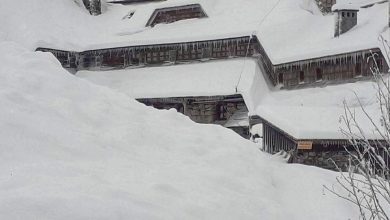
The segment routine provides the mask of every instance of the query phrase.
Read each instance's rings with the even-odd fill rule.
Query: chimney
[[[351,4],[336,4],[332,6],[332,10],[335,14],[335,30],[334,37],[337,37],[353,28],[353,27],[357,25],[357,18],[359,9],[360,8]]]

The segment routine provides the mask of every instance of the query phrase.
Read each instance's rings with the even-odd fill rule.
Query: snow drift
[[[127,96],[77,78],[65,71],[50,53],[29,52],[13,43],[0,43],[0,103],[0,137],[1,141],[0,154],[0,219],[233,219],[335,219],[335,212],[340,220],[353,216],[353,208],[333,196],[323,194],[322,184],[330,184],[334,179],[335,174],[329,171],[297,165],[288,165],[259,152],[255,145],[241,138],[233,132],[217,126],[196,124],[173,111],[158,111],[135,102]]]

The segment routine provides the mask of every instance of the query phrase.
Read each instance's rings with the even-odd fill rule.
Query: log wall
[[[220,96],[198,97],[167,98],[136,99],[140,102],[148,106],[152,106],[158,109],[170,109],[175,108],[179,112],[187,116],[192,120],[198,123],[209,124],[219,124],[223,125],[235,112],[244,110],[248,111],[246,105],[241,95],[232,95],[230,96]],[[244,131],[244,129],[237,129],[234,131]],[[239,135],[245,136],[241,134]]]
[[[156,24],[165,23],[170,23],[181,20],[196,18],[200,18],[207,17],[206,13],[202,9],[201,5],[197,4],[192,4],[190,5],[186,5],[182,6],[172,7],[156,9],[147,23],[146,26],[155,26]]]
[[[355,154],[356,152],[354,147],[348,139],[337,139],[333,140],[329,139],[299,140],[289,135],[279,128],[276,127],[267,121],[259,117],[252,117],[250,119],[254,118],[258,124],[260,118],[263,125],[263,141],[264,151],[273,154],[277,153],[282,150],[290,152],[292,156],[290,162],[315,166],[333,170],[341,169],[345,171],[348,167],[350,153]],[[357,143],[361,142],[362,144],[357,146],[365,146],[368,142],[378,154],[381,155],[386,166],[390,168],[390,155],[385,152],[383,148],[389,148],[389,143],[384,140],[374,140],[362,141],[356,140]],[[309,145],[302,147],[301,143],[310,143]],[[379,164],[376,169],[380,169]],[[251,126],[254,125],[250,121]]]
[[[255,36],[241,37],[203,41],[185,42],[169,44],[164,44],[133,46],[92,50],[81,52],[64,51],[45,48],[38,48],[37,51],[44,51],[53,53],[65,68],[73,68],[77,70],[100,70],[116,68],[120,69],[135,66],[160,65],[166,63],[183,63],[208,60],[250,56],[257,58],[258,63],[262,70],[274,85],[281,85],[281,88],[290,89],[333,83],[338,83],[353,80],[361,80],[371,77],[371,68],[375,67],[374,63],[376,62],[380,71],[387,74],[389,68],[383,55],[379,49],[366,50],[309,59],[274,65],[261,44]]]
[[[225,59],[231,57],[244,57],[245,55],[252,56],[255,52],[255,41],[250,39],[249,37],[242,37],[238,38],[234,38],[217,40],[190,42],[171,44],[151,45],[128,47],[97,50],[86,51],[80,53],[80,62],[78,69],[102,68],[106,67],[123,68],[131,66],[156,65],[166,63],[187,62],[197,60],[220,59]]]
[[[378,49],[373,49],[372,51],[368,50],[325,57],[288,63],[275,66],[274,71],[274,84],[281,84],[283,88],[288,88],[288,89],[307,86],[309,85],[333,82],[340,82],[348,80],[366,78],[372,76],[371,68],[376,67],[375,63],[377,64],[380,72],[387,72],[389,68],[380,50]]]

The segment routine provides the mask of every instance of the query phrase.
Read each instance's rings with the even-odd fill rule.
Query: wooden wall
[[[170,44],[162,44],[124,47],[103,49],[80,52],[64,51],[45,48],[39,48],[36,50],[50,52],[55,55],[65,68],[72,68],[78,70],[96,70],[110,68],[125,68],[133,66],[139,66],[160,65],[166,63],[183,63],[208,60],[250,56],[256,58],[262,70],[274,85],[281,85],[282,88],[291,89],[309,86],[314,86],[329,83],[337,83],[350,80],[358,80],[365,79],[371,76],[370,68],[374,67],[374,60],[376,61],[381,72],[387,73],[389,67],[384,57],[379,49],[366,50],[310,59],[275,65],[271,61],[263,47],[255,36],[246,36],[242,37],[204,41],[186,42]]]
[[[288,88],[288,89],[311,85],[318,83],[318,84],[330,82],[337,82],[354,79],[366,78],[372,76],[371,68],[375,67],[374,63],[377,62],[380,72],[387,72],[388,68],[386,61],[379,49],[371,51],[362,51],[351,53],[343,54],[320,58],[283,64],[275,66],[274,77],[275,84],[281,84],[283,88]]]
[[[165,23],[170,23],[181,20],[196,18],[200,18],[207,17],[206,13],[202,9],[201,5],[197,4],[192,4],[190,5],[189,5],[173,7],[166,8],[156,9],[149,20],[146,26],[155,26],[156,24]]]
[[[265,151],[272,154],[279,152],[283,150],[287,152],[291,151],[295,151],[297,147],[297,144],[295,140],[290,136],[273,126],[264,120],[262,121],[263,127],[263,146]]]
[[[156,65],[164,63],[186,62],[198,60],[217,59],[225,59],[231,57],[244,57],[245,55],[252,56],[255,52],[255,46],[256,42],[248,37],[240,37],[238,38],[193,42],[189,42],[173,44],[151,45],[128,47],[86,51],[80,53],[80,63],[77,69],[84,69],[104,67],[125,68],[130,66],[151,65]]]
[[[192,120],[198,123],[209,124],[225,124],[227,121],[235,112],[244,110],[247,111],[247,108],[243,98],[241,95],[233,95],[229,96],[217,96],[195,97],[169,98],[160,98],[142,99],[138,99],[138,101],[148,106],[152,106],[158,109],[170,109],[175,108],[179,112],[187,116]],[[236,129],[236,131],[245,131],[242,129]]]

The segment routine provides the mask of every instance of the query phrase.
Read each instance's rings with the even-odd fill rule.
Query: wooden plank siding
[[[133,66],[137,66],[160,65],[166,63],[175,63],[222,59],[247,56],[256,58],[261,68],[273,85],[281,85],[281,89],[292,89],[326,84],[331,83],[340,83],[353,80],[355,81],[371,78],[371,73],[370,68],[374,67],[374,60],[376,61],[381,72],[387,73],[389,67],[381,51],[377,48],[308,59],[274,65],[256,36],[244,36],[240,37],[210,40],[162,44],[133,46],[101,49],[78,52],[58,50],[47,48],[38,48],[37,51],[44,51],[53,53],[65,68],[73,68],[77,70],[101,69],[110,68],[125,68]]]
[[[292,156],[289,161],[293,163],[297,163],[321,167],[328,169],[336,170],[336,166],[343,170],[347,170],[349,163],[349,154],[346,150],[353,154],[356,153],[351,141],[347,139],[298,139],[283,131],[283,128],[279,128],[263,118],[259,116],[250,116],[250,126],[261,122],[263,126],[263,141],[264,151],[271,154],[275,154],[283,150],[289,152]],[[387,167],[390,167],[390,155],[384,151],[389,148],[390,143],[385,140],[354,140],[358,143],[363,142],[360,146],[364,146],[367,141],[379,155],[381,155]],[[376,167],[380,170],[380,165]],[[255,123],[251,122],[254,118]]]
[[[130,66],[151,65],[156,65],[169,62],[186,62],[198,60],[217,59],[224,59],[234,57],[252,56],[255,52],[255,40],[249,37],[237,37],[239,38],[217,39],[218,40],[188,42],[168,44],[146,45],[125,47],[101,49],[97,50],[91,50],[78,53],[69,53],[73,56],[77,55],[79,60],[77,67],[78,70],[82,70],[102,67],[125,68]],[[60,58],[64,53],[63,51],[44,48],[39,48],[36,50],[53,53],[66,68],[66,60]]]
[[[357,79],[371,77],[372,73],[370,68],[373,68],[375,61],[378,65],[378,67],[381,72],[387,72],[388,68],[389,68],[384,57],[379,49],[375,48],[376,49],[359,51],[317,58],[286,63],[274,66],[274,75],[273,79],[275,84],[281,84],[283,88],[289,89],[303,87],[309,85],[333,82],[341,82],[352,79]]]
[[[146,98],[138,99],[136,100],[148,106],[151,106],[158,109],[175,109],[179,112],[187,116],[195,122],[205,124],[216,124],[223,125],[238,111],[248,111],[247,107],[242,96],[242,95],[223,95],[219,96],[206,96],[184,97],[156,98]],[[240,127],[232,128],[235,132],[239,134],[243,137],[249,139],[249,126],[242,126]]]
[[[297,147],[297,141],[291,136],[285,132],[269,123],[269,122],[262,118],[261,121],[262,121],[263,129],[263,143],[264,151],[268,153],[273,154],[279,152],[283,150],[287,152],[292,151],[296,151]]]
[[[172,23],[176,21],[195,18],[202,18],[207,17],[206,13],[205,13],[200,4],[191,4],[189,5],[178,6],[172,7],[160,8],[155,10],[150,18],[147,23],[146,26],[155,26],[156,24],[167,23]]]

